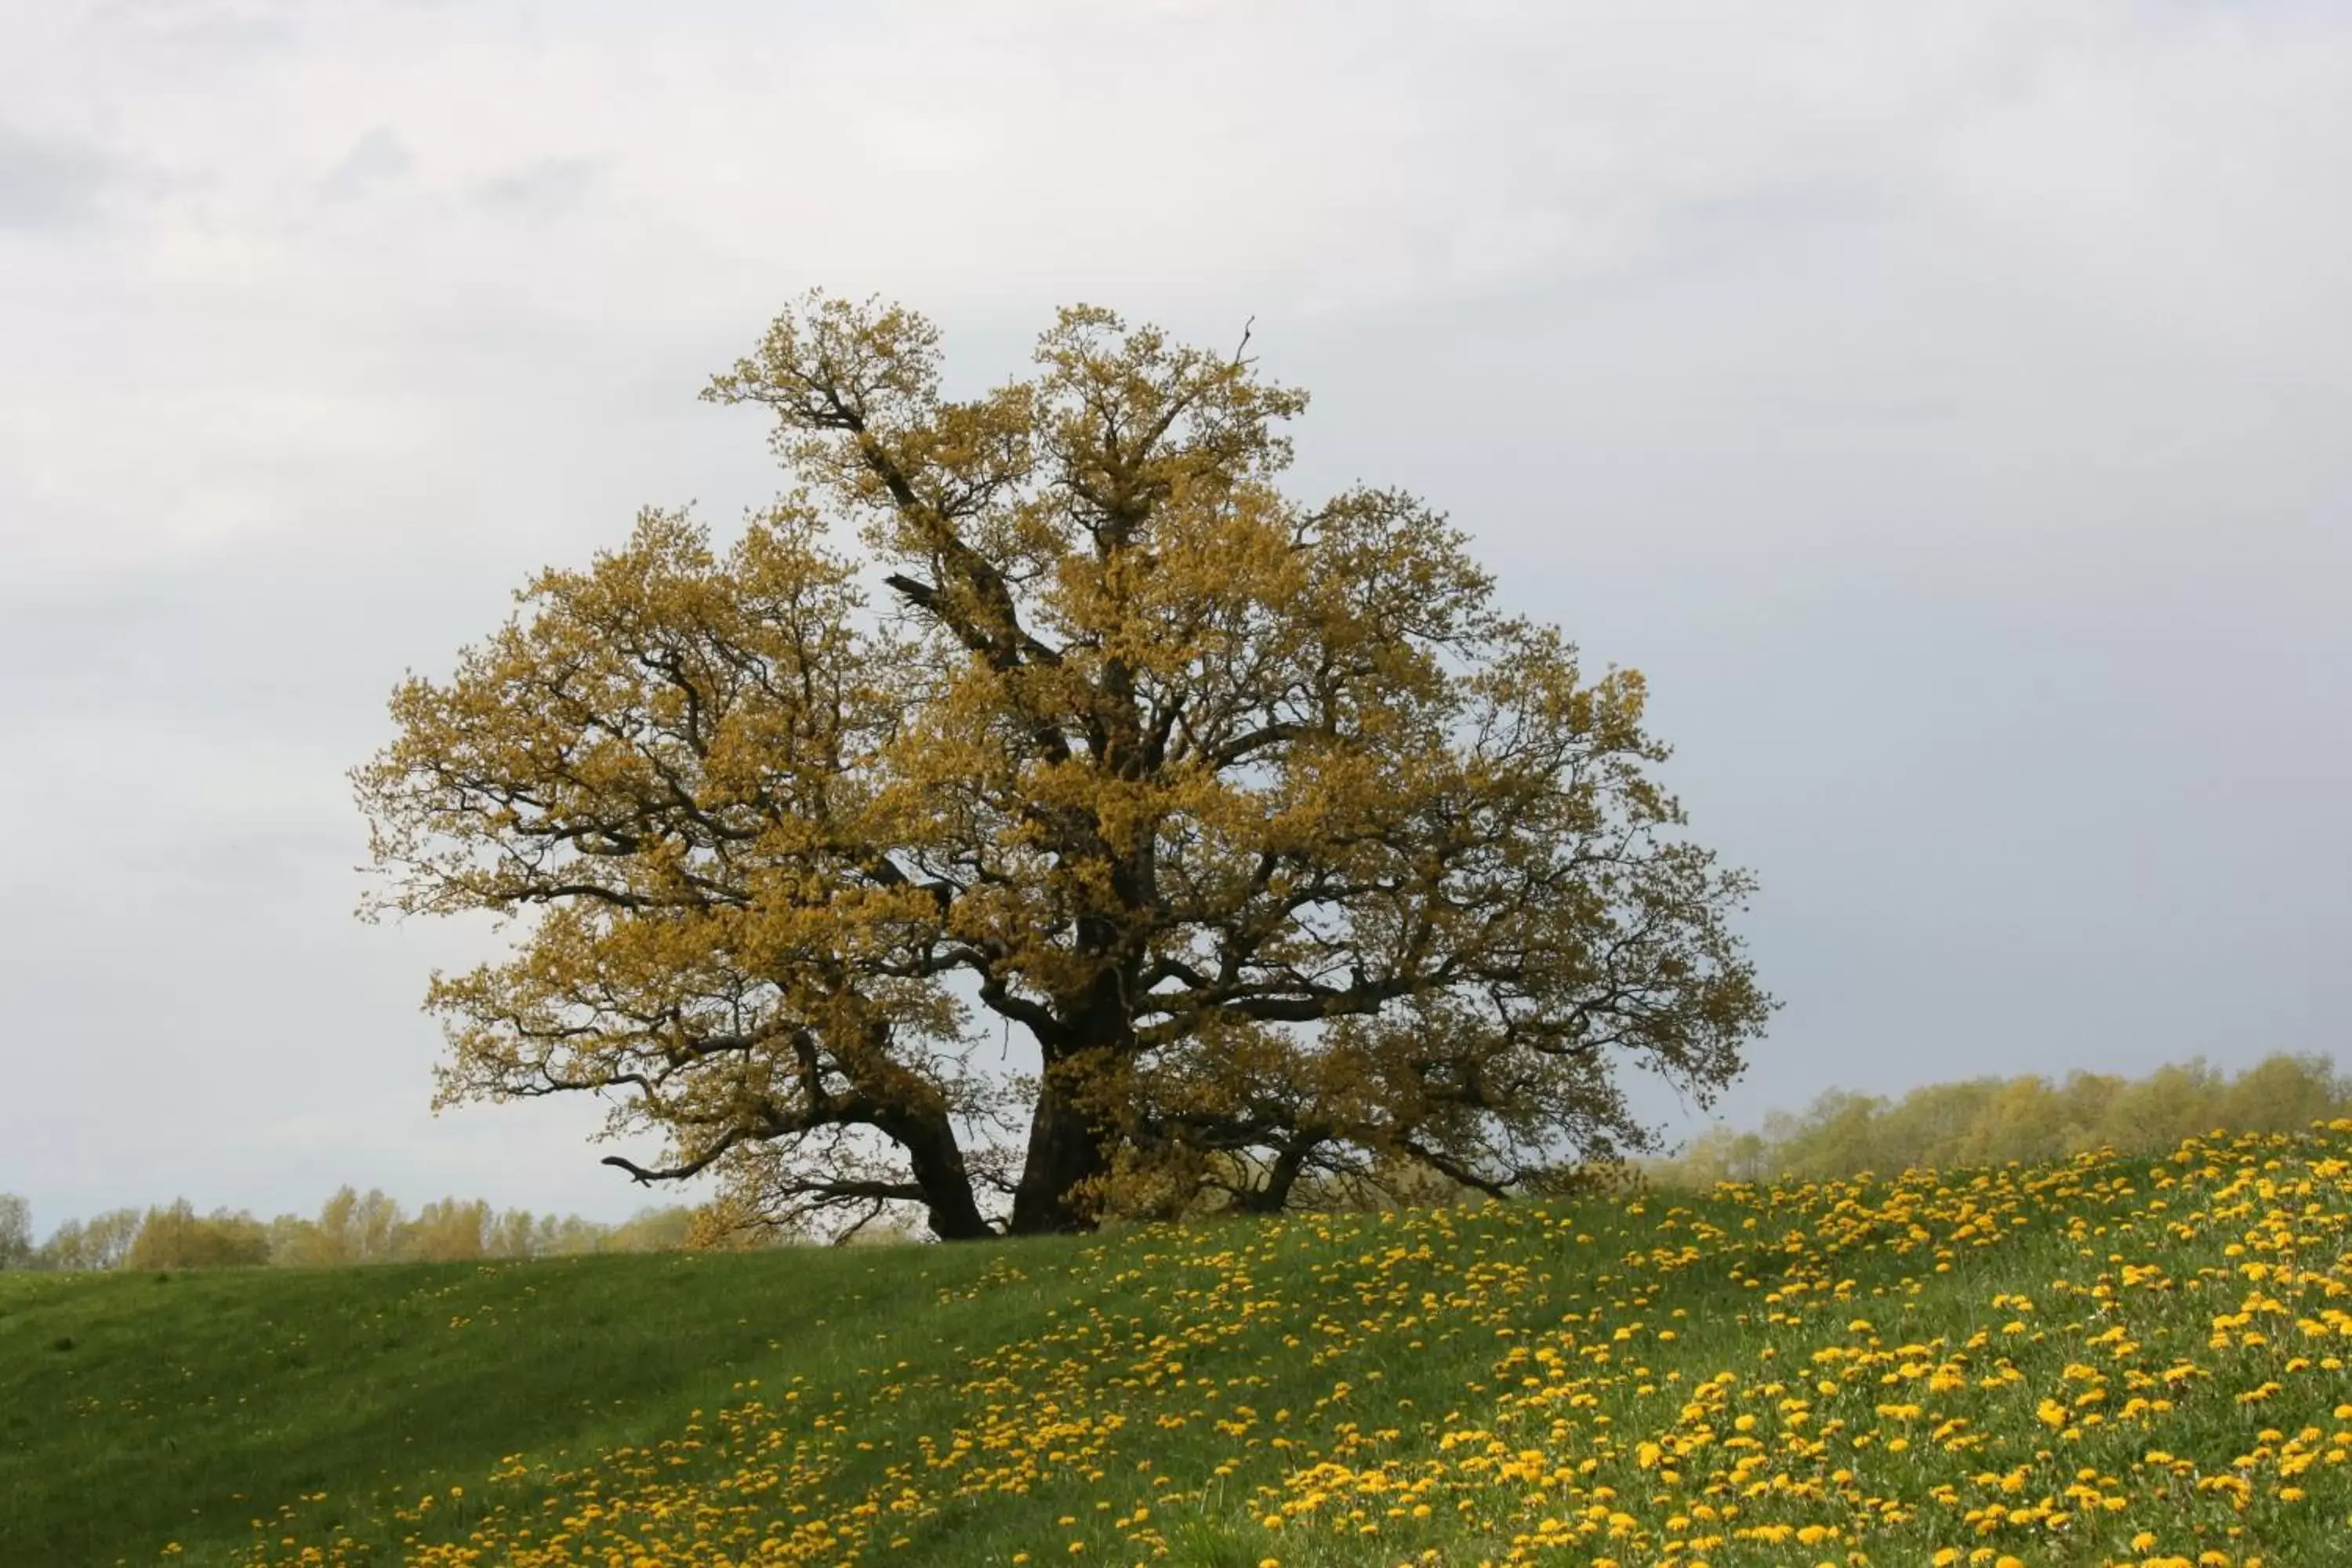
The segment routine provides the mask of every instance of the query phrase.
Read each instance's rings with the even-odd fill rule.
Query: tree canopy
[[[1503,612],[1459,531],[1410,494],[1360,488],[1307,505],[1277,488],[1305,394],[1266,381],[1247,356],[1186,346],[1097,308],[1066,309],[1038,342],[1034,374],[967,401],[942,396],[936,330],[908,310],[808,296],[704,396],[768,409],[790,488],[723,548],[685,511],[646,510],[620,547],[530,582],[512,617],[438,679],[409,678],[391,700],[396,736],[353,776],[383,878],[364,911],[511,916],[507,955],[429,986],[447,1035],[442,1100],[600,1092],[612,1135],[657,1142],[659,1155],[607,1160],[645,1181],[719,1173],[736,1212],[775,1217],[915,1204],[943,1239],[1087,1227],[1109,1215],[1285,1207],[1309,1177],[1419,1171],[1497,1194],[1654,1144],[1624,1097],[1620,1069],[1639,1063],[1704,1101],[1735,1075],[1772,1006],[1729,925],[1751,882],[1683,837],[1634,671],[1586,675],[1559,630]]]

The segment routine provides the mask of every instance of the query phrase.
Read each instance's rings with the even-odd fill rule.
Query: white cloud
[[[389,126],[376,125],[361,133],[340,162],[319,182],[321,194],[334,200],[365,197],[411,173],[415,160],[404,141]]]
[[[89,145],[71,140],[34,135],[0,122],[0,232],[75,227],[96,218],[102,195],[120,175],[110,161]]]
[[[607,379],[650,343],[735,342],[807,280],[902,294],[953,318],[1101,297],[1165,314],[1278,312],[1294,321],[1624,275],[1759,234],[1868,213],[1999,274],[1986,288],[2039,291],[2052,313],[2109,312],[2118,331],[2231,342],[2350,328],[2314,310],[2341,285],[2352,227],[2335,201],[2352,139],[2352,26],[2318,14],[2016,3],[1671,7],[1625,1],[1578,6],[1170,5],[1110,16],[1089,5],[893,6],[853,19],[820,10],[705,5],[645,29],[611,14],[438,6],[105,5],[45,20],[0,72],[0,91],[58,136],[160,174],[145,202],[103,239],[11,254],[0,329],[26,347],[25,370],[0,395],[0,436],[17,458],[14,515],[42,520],[118,477],[123,432],[144,437],[148,493],[125,497],[112,525],[32,529],[35,560],[65,571],[290,526],[301,505],[253,477],[280,453],[358,446],[486,467],[499,455],[446,438],[434,412],[471,393],[408,346],[419,335],[515,354],[551,336]],[[490,397],[564,396],[498,380]]]

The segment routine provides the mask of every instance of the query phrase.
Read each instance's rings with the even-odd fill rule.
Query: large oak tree
[[[624,547],[530,583],[512,618],[440,680],[410,678],[392,700],[397,736],[354,776],[383,880],[368,910],[513,916],[508,956],[430,986],[448,1037],[444,1100],[595,1091],[610,1100],[609,1131],[656,1139],[660,1154],[608,1161],[646,1180],[722,1173],[737,1203],[767,1213],[917,1204],[941,1238],[1083,1228],[1111,1213],[1170,1213],[1204,1203],[1270,1212],[1339,1173],[1421,1170],[1498,1194],[1653,1142],[1621,1090],[1621,1068],[1640,1063],[1703,1100],[1734,1076],[1771,1007],[1727,922],[1750,884],[1682,837],[1633,671],[1585,676],[1557,630],[1502,613],[1458,531],[1409,494],[1362,489],[1308,505],[1276,488],[1304,394],[1265,381],[1245,356],[1184,346],[1097,308],[1066,310],[1040,341],[1034,374],[968,402],[941,396],[935,330],[911,311],[809,296],[705,396],[772,410],[775,451],[796,484],[723,551],[683,512],[646,511]],[[1034,1072],[1005,1055],[1017,1028]]]

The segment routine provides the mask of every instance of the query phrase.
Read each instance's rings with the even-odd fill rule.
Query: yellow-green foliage
[[[486,1201],[448,1198],[427,1203],[413,1216],[380,1189],[362,1194],[348,1184],[329,1198],[314,1218],[283,1214],[265,1224],[247,1212],[221,1209],[199,1216],[185,1199],[143,1212],[130,1208],[59,1225],[44,1244],[0,1248],[0,1267],[72,1272],[123,1268],[161,1270],[261,1266],[322,1267],[398,1261],[442,1262],[674,1249],[696,1243],[697,1211],[682,1205],[646,1209],[616,1225],[519,1210],[494,1211]],[[772,1226],[752,1226],[727,1239],[730,1245],[772,1245],[792,1237]],[[22,1199],[0,1194],[16,1229],[29,1238],[29,1211]]]
[[[1832,1090],[1799,1116],[1774,1112],[1757,1132],[1717,1127],[1696,1138],[1678,1159],[1645,1163],[1646,1176],[1660,1184],[1685,1187],[1780,1176],[1821,1178],[1921,1167],[1941,1168],[2051,1161],[2105,1148],[2131,1153],[2167,1151],[2185,1138],[2222,1130],[2247,1132],[2290,1131],[2352,1112],[2352,1086],[2326,1057],[2278,1054],[2231,1077],[2200,1060],[2162,1068],[2141,1080],[2078,1071],[2057,1082],[2037,1076],[1959,1081],[1921,1087],[1895,1100]]]
[[[25,1267],[35,1255],[29,1205],[21,1196],[0,1193],[0,1269]]]
[[[1576,1563],[1592,1568],[2310,1568],[2334,1562],[2352,1490],[2352,1121],[2311,1133],[2189,1141],[2155,1161],[2092,1154],[2041,1167],[1723,1188],[1688,1200],[1449,1208],[1138,1229],[1078,1249],[981,1254],[939,1293],[931,1321],[843,1365],[781,1365],[657,1436],[575,1457],[513,1454],[473,1480],[408,1494],[387,1516],[361,1521],[307,1497],[257,1524],[249,1565],[381,1561],[391,1542],[416,1568],[1095,1562],[1279,1565]],[[988,1321],[1007,1322],[1001,1341],[961,1342]],[[910,1276],[929,1248],[889,1255]]]
[[[1275,1212],[1315,1181],[1410,1163],[1490,1192],[1540,1182],[1562,1158],[1649,1146],[1617,1079],[1632,1062],[1703,1099],[1737,1071],[1771,1008],[1729,923],[1752,884],[1686,837],[1635,671],[1588,672],[1559,629],[1505,613],[1460,530],[1412,495],[1370,488],[1305,500],[1280,488],[1304,395],[1263,379],[1248,357],[1185,344],[1095,307],[1064,310],[1038,341],[1034,374],[963,402],[943,397],[937,331],[911,310],[813,297],[784,315],[708,395],[770,414],[789,488],[724,547],[683,511],[646,511],[620,547],[532,580],[507,626],[393,696],[395,739],[353,775],[383,879],[372,912],[499,915],[512,952],[428,989],[446,1030],[446,1100],[594,1092],[647,1163],[607,1158],[646,1180],[715,1173],[740,1215],[870,1214],[916,1205],[943,1239],[1085,1229],[1105,1217],[1171,1216],[1207,1200]],[[1040,1068],[1001,1061],[1016,1028]]]
[[[183,1198],[165,1207],[149,1209],[129,1248],[123,1266],[136,1269],[159,1269],[257,1266],[269,1260],[269,1242],[267,1229],[250,1215],[222,1210],[200,1217]]]

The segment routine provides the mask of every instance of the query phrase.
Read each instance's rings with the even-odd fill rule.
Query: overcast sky
[[[939,319],[960,387],[1015,374],[1055,304],[1087,300],[1223,345],[1252,317],[1263,369],[1316,395],[1298,435],[1298,489],[1401,483],[1453,511],[1516,607],[1563,624],[1591,662],[1643,668],[1696,833],[1764,880],[1745,930],[1783,1011],[1726,1110],[1742,1122],[1836,1085],[1884,1092],[1948,1078],[2341,1049],[2352,888],[2352,7],[2320,1],[1794,0],[1776,5],[1221,3],[647,5],[45,0],[0,10],[0,1188],[32,1197],[37,1226],[130,1202],[310,1209],[338,1182],[617,1216],[643,1201],[583,1142],[589,1106],[426,1110],[438,1034],[416,1007],[428,970],[483,952],[480,931],[355,923],[364,836],[342,775],[385,738],[388,689],[494,627],[525,574],[620,541],[640,504],[691,501],[724,526],[775,487],[759,420],[694,395],[804,288],[895,296]]]

